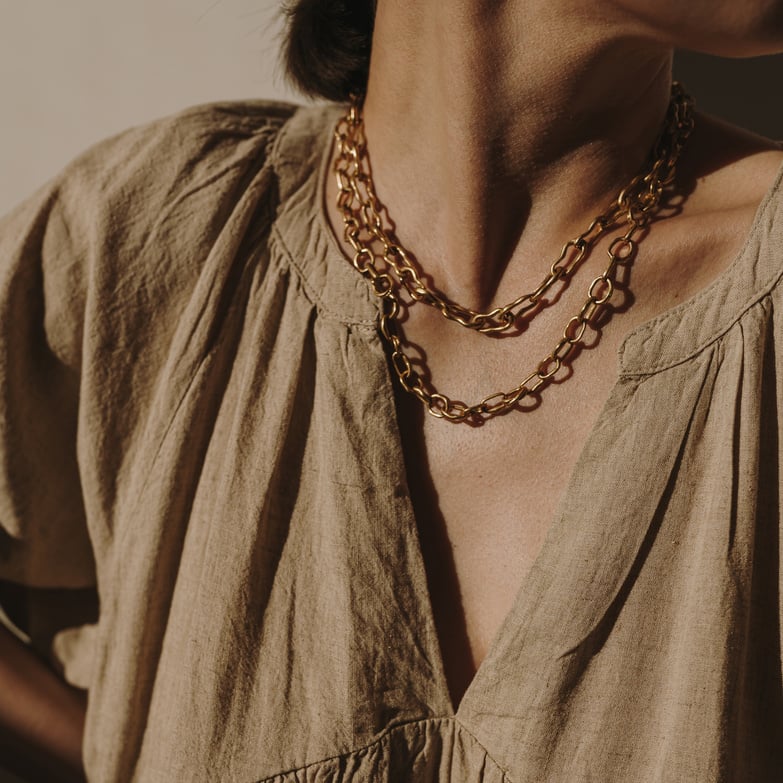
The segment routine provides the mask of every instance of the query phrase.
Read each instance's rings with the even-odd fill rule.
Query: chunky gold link
[[[456,422],[478,420],[507,412],[554,379],[575,347],[581,342],[599,311],[607,306],[615,290],[613,275],[618,264],[627,263],[637,252],[636,233],[647,228],[666,188],[672,184],[679,155],[693,127],[693,102],[681,86],[675,82],[664,128],[654,147],[650,169],[632,179],[603,213],[594,218],[586,230],[566,243],[538,287],[507,304],[482,313],[460,305],[427,286],[407,250],[398,243],[391,232],[384,227],[383,208],[375,192],[369,166],[360,107],[355,101],[335,129],[337,152],[334,168],[338,188],[337,207],[343,220],[345,241],[354,250],[353,266],[371,283],[373,291],[382,301],[379,329],[390,348],[390,363],[403,389],[418,398],[432,416]],[[445,318],[481,333],[492,334],[511,329],[519,319],[536,308],[553,285],[572,276],[596,241],[619,223],[623,223],[626,231],[613,239],[608,248],[609,262],[603,273],[591,281],[585,301],[577,315],[570,318],[552,352],[539,362],[537,369],[510,391],[494,392],[471,406],[427,387],[403,349],[398,320],[403,304],[397,289],[404,288],[414,304],[422,302],[438,309]],[[378,244],[384,249],[379,253],[375,248]]]

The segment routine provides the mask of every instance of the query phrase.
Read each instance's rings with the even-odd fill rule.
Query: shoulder
[[[706,115],[698,115],[696,125],[680,160],[671,196],[644,241],[644,262],[633,266],[634,289],[641,293],[634,307],[640,324],[628,337],[624,360],[626,369],[633,364],[636,369],[665,366],[693,355],[738,324],[748,310],[767,300],[769,293],[780,296],[783,276],[783,151],[780,144]],[[635,352],[641,358],[631,359]]]
[[[221,143],[228,143],[256,137],[272,135],[301,108],[295,104],[264,101],[213,102],[194,106],[128,129],[93,146],[66,168],[65,174],[117,156],[129,156],[134,159],[143,154],[153,157],[165,155],[176,160],[188,157],[194,153],[221,149]],[[214,145],[204,147],[204,141],[213,141]]]
[[[98,263],[105,271],[121,272],[128,267],[118,262],[117,255],[142,260],[138,250],[154,241],[162,254],[169,245],[185,248],[192,242],[202,243],[219,230],[219,221],[251,192],[257,202],[273,196],[270,178],[264,174],[271,166],[272,151],[283,127],[303,108],[293,104],[263,101],[246,101],[201,104],[132,128],[91,146],[0,221],[0,251],[8,256],[8,245],[16,247],[31,241],[55,252],[64,264],[68,254],[86,268]]]
[[[0,299],[18,298],[16,290],[46,289],[47,321],[58,326],[51,337],[76,365],[82,345],[82,330],[105,322],[146,321],[154,314],[159,322],[179,312],[199,279],[246,260],[253,249],[261,246],[279,205],[280,192],[274,168],[277,147],[290,122],[313,111],[291,104],[247,100],[197,106],[127,130],[88,148],[42,188],[0,220]]]
[[[679,173],[687,192],[687,211],[689,215],[698,218],[718,217],[732,225],[741,233],[752,220],[759,207],[776,191],[783,163],[783,142],[772,140],[708,115],[700,115]]]
[[[673,219],[665,220],[656,232],[662,241],[659,272],[677,288],[674,292],[668,291],[666,280],[658,280],[656,287],[668,294],[669,304],[684,300],[702,290],[729,271],[743,272],[763,288],[776,266],[783,268],[780,246],[783,234],[783,145],[708,115],[699,115],[677,171],[677,199],[672,206]]]
[[[243,163],[257,167],[265,162],[272,143],[282,127],[299,109],[293,104],[257,102],[216,103],[192,107],[185,110],[127,130],[92,146],[64,169],[50,185],[62,199],[75,201],[81,215],[87,206],[113,208],[135,196],[144,196],[134,205],[140,210],[153,212],[162,201],[171,200],[179,191],[189,189],[200,179],[214,177],[213,184],[240,174]]]
[[[121,242],[126,233],[139,230],[148,222],[152,223],[182,199],[192,202],[220,201],[224,191],[236,190],[236,183],[266,165],[270,150],[282,127],[300,108],[293,104],[259,101],[214,103],[196,106],[126,130],[93,145],[73,160],[41,188],[0,221],[0,240],[16,242],[28,231],[62,228],[76,248],[84,241],[93,249],[103,239],[113,244],[113,237]]]

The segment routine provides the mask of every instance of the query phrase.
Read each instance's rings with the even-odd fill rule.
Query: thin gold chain
[[[337,207],[343,220],[345,241],[353,248],[353,266],[371,282],[375,294],[383,301],[378,325],[391,350],[391,364],[403,388],[418,398],[433,416],[457,422],[487,418],[512,409],[525,397],[534,394],[554,378],[576,345],[582,341],[587,327],[613,296],[616,265],[630,260],[638,249],[636,235],[646,227],[659,205],[665,188],[673,183],[677,160],[693,126],[693,102],[680,85],[674,82],[665,124],[651,155],[652,162],[646,171],[636,176],[578,237],[567,241],[538,288],[486,313],[466,308],[427,286],[408,252],[384,225],[382,205],[376,194],[370,168],[360,107],[355,101],[335,129],[337,151],[334,167],[338,190]],[[624,229],[608,246],[609,265],[589,285],[587,298],[579,312],[568,321],[560,340],[534,371],[509,391],[494,392],[471,406],[429,388],[404,351],[398,319],[403,304],[398,289],[405,288],[414,303],[424,303],[438,309],[445,318],[482,333],[491,334],[509,329],[538,306],[545,294],[556,282],[568,279],[600,237],[622,221]]]

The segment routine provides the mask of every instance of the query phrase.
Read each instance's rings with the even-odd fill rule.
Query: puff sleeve
[[[62,183],[56,180],[0,221],[0,579],[37,587],[85,587],[94,583],[94,565],[81,490],[77,446],[81,350],[85,296],[85,249],[70,224],[62,200]]]
[[[214,268],[228,252],[240,253],[234,265],[241,263],[249,225],[268,226],[267,198],[253,206],[272,180],[266,167],[267,149],[295,107],[262,102],[204,105],[127,131],[88,150],[45,187],[0,221],[0,581],[45,588],[101,587],[104,566],[113,547],[117,515],[133,501],[128,476],[145,468],[150,446],[143,436],[153,410],[164,428],[201,357],[187,352],[193,335],[178,335],[186,308],[200,312],[201,296],[215,287]],[[112,579],[112,567],[106,566],[106,578]]]

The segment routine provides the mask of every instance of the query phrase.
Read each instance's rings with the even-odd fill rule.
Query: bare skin
[[[652,6],[637,0],[596,3],[567,0],[456,1],[448,4],[379,1],[370,80],[365,102],[365,124],[376,187],[397,227],[397,234],[440,289],[464,305],[479,308],[504,303],[535,287],[565,240],[579,233],[642,164],[661,125],[668,101],[673,45],[731,54],[765,53],[783,48],[783,24],[769,30],[780,2],[710,3]],[[700,291],[732,262],[748,233],[757,208],[783,162],[783,154],[773,143],[701,116],[680,167],[679,182],[688,196],[679,214],[655,224],[642,243],[628,283],[634,302],[605,324],[599,343],[576,358],[572,378],[548,388],[536,410],[499,417],[478,428],[449,424],[425,415],[417,401],[402,393],[398,404],[408,471],[447,677],[455,707],[475,674],[539,552],[571,472],[616,379],[616,354],[623,337],[633,328]],[[604,243],[593,253],[557,305],[541,312],[520,339],[491,340],[446,322],[429,307],[413,307],[405,324],[405,336],[424,349],[435,386],[467,403],[515,385],[550,351],[569,317],[578,311],[590,280],[605,266]],[[337,236],[341,236],[331,181],[325,202]],[[738,5],[743,7],[742,32],[736,30]]]
[[[0,737],[0,763],[30,781],[46,781],[50,783],[77,783],[84,780],[81,755],[81,747],[86,701],[85,694],[67,685],[42,661],[4,627],[0,625]]]

